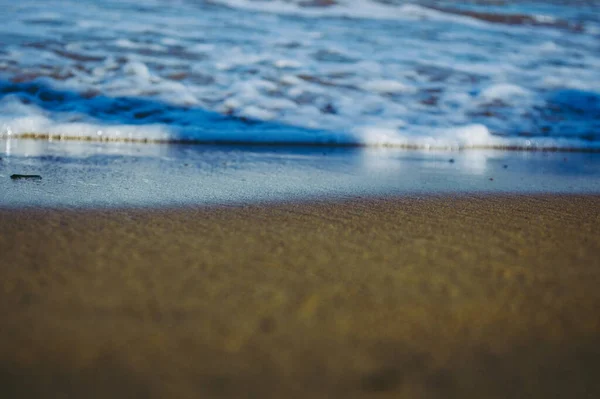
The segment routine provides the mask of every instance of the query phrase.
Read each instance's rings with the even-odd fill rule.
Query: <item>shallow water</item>
[[[469,194],[494,193],[577,193],[600,194],[600,154],[582,153],[503,151],[494,150],[440,151],[421,151],[385,148],[287,147],[173,145],[128,143],[53,142],[21,139],[0,141],[0,207],[46,206],[57,207],[136,207],[239,204],[324,199],[350,199],[364,196]],[[12,174],[40,175],[42,180],[10,179]]]
[[[1,1],[2,19],[0,27],[0,136],[11,137],[26,133],[65,137],[178,141],[379,144],[425,148],[514,147],[600,149],[600,1],[542,1],[488,2],[365,0],[310,1],[198,0],[123,0]]]

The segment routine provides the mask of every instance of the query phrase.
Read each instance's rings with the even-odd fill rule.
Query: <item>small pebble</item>
[[[29,179],[32,180],[40,180],[43,178],[39,175],[31,175],[17,174],[13,174],[9,177],[13,180]]]

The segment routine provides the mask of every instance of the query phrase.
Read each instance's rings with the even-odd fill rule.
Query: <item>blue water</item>
[[[109,207],[197,206],[328,199],[352,199],[370,196],[391,196],[454,195],[517,193],[522,194],[600,194],[600,154],[577,152],[573,153],[489,150],[454,151],[422,151],[387,148],[303,147],[159,144],[147,143],[101,143],[74,141],[64,142],[20,139],[0,141],[0,208],[36,206],[77,208]],[[11,174],[41,175],[42,180],[11,180]]]
[[[31,132],[51,139],[80,137],[98,139],[221,142],[353,144],[404,146],[431,149],[494,147],[600,149],[600,1],[515,1],[501,6],[494,2],[340,0],[328,6],[314,6],[319,1],[187,0],[124,0],[0,1],[0,136],[9,139]]]

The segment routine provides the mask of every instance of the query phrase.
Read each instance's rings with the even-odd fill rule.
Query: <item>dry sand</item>
[[[597,398],[600,391],[600,196],[481,196],[370,200],[201,209],[60,211],[54,210],[0,211],[0,392],[1,398],[194,398],[389,397],[397,398],[534,397]]]

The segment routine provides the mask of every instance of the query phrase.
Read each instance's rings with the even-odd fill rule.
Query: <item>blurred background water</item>
[[[0,136],[10,139],[29,132],[46,138],[79,137],[98,139],[222,142],[352,144],[390,145],[423,148],[510,147],[600,149],[600,1],[509,1],[289,0],[269,1],[247,0],[109,0],[13,1],[0,0]]]

